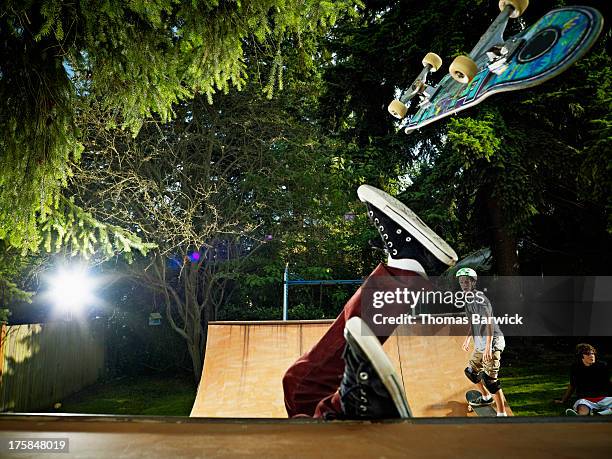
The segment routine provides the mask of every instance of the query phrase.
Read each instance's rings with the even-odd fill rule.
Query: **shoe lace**
[[[387,251],[393,256],[398,256],[398,249],[394,247],[393,243],[390,239],[389,234],[386,229],[382,218],[380,219],[376,217],[374,211],[371,210],[367,213],[370,219],[377,229],[380,235],[383,240],[384,248]],[[397,237],[403,233],[402,229],[398,227],[395,231]],[[405,242],[410,242],[412,238],[408,234],[405,239]]]
[[[347,345],[344,352],[344,358],[347,365],[350,366],[352,371],[349,374],[354,374],[356,379],[348,380],[348,373],[345,376],[340,394],[342,403],[346,405],[356,406],[360,412],[365,414],[368,410],[369,402],[366,389],[369,381],[369,372],[366,366],[353,357],[350,350]]]

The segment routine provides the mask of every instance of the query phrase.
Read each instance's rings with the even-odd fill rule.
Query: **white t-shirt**
[[[471,330],[474,341],[475,349],[480,352],[484,352],[486,345],[486,340],[489,328],[489,324],[478,324],[472,323],[472,315],[478,315],[481,317],[493,317],[492,306],[488,298],[481,292],[474,291],[474,300],[465,304],[465,312],[471,325]],[[498,324],[492,324],[493,330],[493,334],[492,351],[498,350],[502,352],[505,347],[505,342],[503,334]]]

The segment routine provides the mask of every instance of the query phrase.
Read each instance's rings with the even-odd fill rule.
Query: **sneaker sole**
[[[434,255],[439,260],[449,266],[455,265],[458,259],[456,252],[441,238],[432,230],[410,209],[398,200],[379,189],[368,185],[363,185],[358,188],[357,192],[361,201],[369,203],[387,215],[400,225],[414,237]]]
[[[494,400],[489,401],[491,402],[482,403],[478,404],[480,403],[469,402],[469,405],[473,407],[483,407],[490,406],[494,404]]]
[[[407,402],[401,382],[392,363],[384,351],[378,339],[363,320],[359,317],[353,317],[346,322],[344,334],[346,340],[350,340],[357,344],[367,357],[391,396],[398,412],[401,418],[408,418],[412,417],[411,411]]]

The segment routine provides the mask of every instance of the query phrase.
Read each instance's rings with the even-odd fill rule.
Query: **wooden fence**
[[[104,372],[104,337],[101,330],[94,330],[76,321],[10,326],[3,325],[0,334],[0,412],[31,412],[48,408],[65,397],[95,382]]]

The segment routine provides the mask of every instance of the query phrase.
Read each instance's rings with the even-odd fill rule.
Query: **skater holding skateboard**
[[[609,369],[606,362],[596,359],[597,350],[592,345],[583,343],[576,346],[575,360],[570,369],[570,382],[566,391],[561,399],[556,399],[555,402],[560,404],[566,403],[575,391],[578,399],[574,404],[572,409],[566,409],[566,415],[588,415],[592,414],[607,415],[612,414],[612,390]]]
[[[378,290],[391,291],[400,288],[419,290],[431,286],[426,275],[436,273],[456,263],[457,256],[453,249],[420,220],[412,211],[399,201],[374,187],[364,185],[358,188],[358,196],[368,209],[368,216],[379,232],[388,253],[387,263],[378,265],[361,287],[345,305],[343,310],[322,338],[287,370],[283,378],[285,404],[289,417],[311,417],[329,419],[373,419],[410,417],[411,413],[402,388],[401,380],[383,349],[382,344],[396,326],[375,330],[385,335],[377,338],[362,319],[362,296],[365,289],[375,281]]]
[[[470,268],[461,268],[456,273],[462,292],[473,292],[472,300],[465,303],[465,312],[471,324],[470,331],[463,343],[462,347],[465,352],[469,351],[470,342],[473,338],[474,348],[467,367],[464,371],[469,380],[478,386],[479,392],[471,391],[466,394],[469,403],[478,412],[477,408],[491,405],[495,402],[496,411],[490,410],[491,415],[507,416],[505,408],[504,397],[498,377],[501,363],[501,355],[505,346],[504,337],[497,324],[476,324],[471,320],[474,315],[487,318],[492,316],[492,307],[490,302],[483,292],[476,290],[477,276],[476,271]]]

